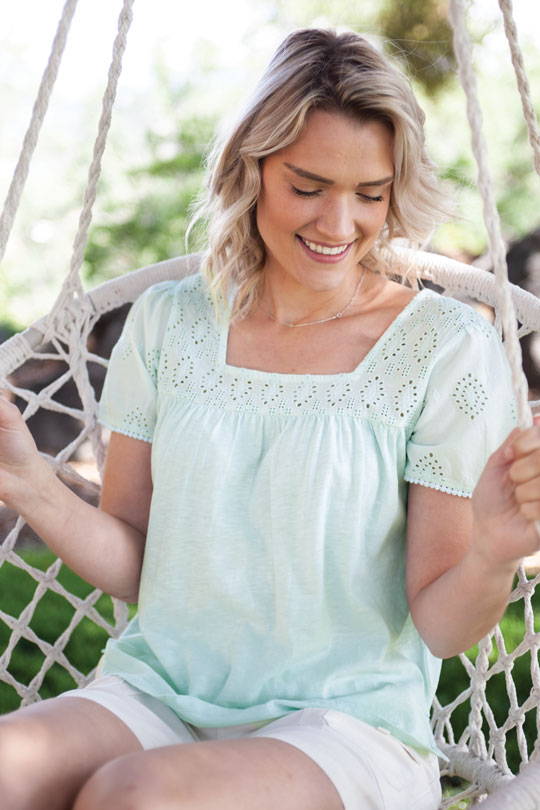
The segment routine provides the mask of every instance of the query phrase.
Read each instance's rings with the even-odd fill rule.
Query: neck
[[[350,302],[361,281],[362,294],[366,289],[367,278],[362,278],[364,273],[370,273],[364,266],[359,266],[344,279],[342,284],[331,290],[326,289],[320,290],[306,288],[287,275],[282,275],[264,270],[264,283],[259,302],[262,310],[273,317],[278,323],[289,324],[333,317],[347,306],[347,313],[357,301]]]

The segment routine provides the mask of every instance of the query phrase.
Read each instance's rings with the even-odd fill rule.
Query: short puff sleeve
[[[157,390],[157,377],[163,336],[168,320],[173,282],[161,282],[150,287],[135,301],[130,310],[120,337],[113,348],[99,405],[99,422],[111,430],[148,442],[152,441],[156,418]]]
[[[407,457],[404,477],[406,481],[427,486],[459,496],[470,497],[489,457],[501,444],[517,423],[516,410],[509,364],[501,341],[494,327],[479,316],[459,329],[457,334],[445,345],[431,371],[422,410],[407,443]]]

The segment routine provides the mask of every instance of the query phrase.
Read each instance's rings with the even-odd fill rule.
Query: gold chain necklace
[[[309,322],[297,323],[291,323],[279,321],[275,316],[260,304],[259,305],[262,310],[273,320],[281,325],[293,328],[308,326],[323,323],[332,320],[341,318],[346,311],[351,305],[358,292],[367,273],[365,268],[357,283],[355,289],[351,298],[344,308],[337,313],[329,317],[322,319]]]

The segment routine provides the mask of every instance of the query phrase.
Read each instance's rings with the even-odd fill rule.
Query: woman
[[[534,520],[540,517],[540,429],[516,430],[508,366],[496,331],[465,304],[395,283],[385,273],[381,250],[393,236],[423,239],[444,207],[424,151],[423,116],[405,79],[360,36],[316,30],[294,32],[279,48],[240,122],[213,158],[207,205],[209,244],[200,275],[152,286],[137,300],[114,351],[101,404],[101,422],[112,430],[99,511],[64,489],[40,457],[15,407],[1,403],[0,496],[19,511],[63,559],[91,583],[122,599],[139,602],[139,614],[120,639],[108,642],[98,679],[90,686],[18,711],[0,721],[0,790],[11,810],[124,808],[252,810],[364,810],[368,808],[437,808],[440,800],[437,753],[428,720],[442,658],[466,649],[486,633],[502,615],[519,560],[539,547]]]

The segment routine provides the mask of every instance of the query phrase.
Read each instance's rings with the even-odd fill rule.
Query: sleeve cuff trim
[[[99,419],[99,423],[104,427],[112,431],[137,439],[151,443],[153,440],[153,436],[138,432],[120,425],[115,425],[114,423]]]
[[[469,489],[465,489],[447,485],[439,482],[428,481],[417,478],[412,478],[404,475],[404,480],[410,483],[416,484],[428,487],[450,494],[467,498],[472,498],[472,491]]]

